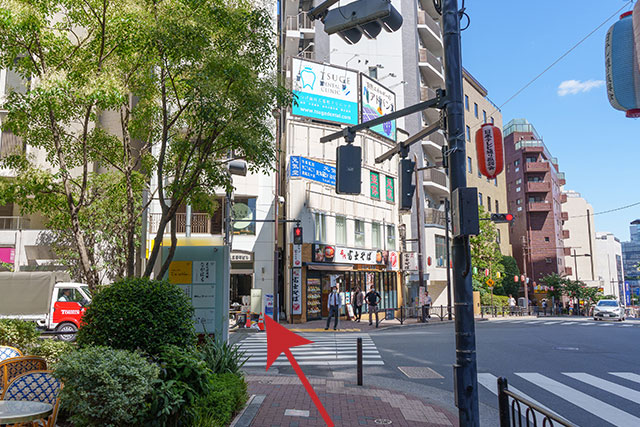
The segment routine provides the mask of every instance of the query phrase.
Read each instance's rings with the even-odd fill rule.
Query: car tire
[[[64,322],[57,326],[56,329],[57,332],[73,332],[68,334],[58,335],[56,336],[58,340],[63,341],[70,342],[74,342],[76,339],[76,334],[78,330],[77,326],[70,322]]]

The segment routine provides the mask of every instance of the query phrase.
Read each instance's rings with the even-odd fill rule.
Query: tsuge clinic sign
[[[358,124],[358,76],[356,72],[328,65],[300,59],[292,58],[292,91],[294,95],[292,106],[292,114],[299,116],[345,124]]]

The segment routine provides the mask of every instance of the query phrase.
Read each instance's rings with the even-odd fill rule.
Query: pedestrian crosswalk
[[[291,348],[292,353],[299,365],[334,366],[355,366],[357,354],[357,338],[362,338],[363,365],[383,365],[384,363],[373,341],[368,334],[332,334],[328,333],[308,334],[299,334],[312,341],[312,344]],[[244,352],[248,359],[244,367],[266,367],[267,351],[266,334],[253,334],[236,344],[237,348]],[[285,355],[281,355],[272,366],[285,366],[290,364]]]
[[[606,372],[596,375],[584,372],[563,372],[554,374],[534,372],[516,372],[508,377],[510,390],[519,396],[576,425],[589,425],[640,426],[640,374],[632,372]],[[478,383],[497,397],[497,377],[491,373],[478,373]],[[543,425],[543,418],[537,414],[537,425]],[[588,424],[583,420],[589,420]],[[535,396],[537,400],[530,396]]]
[[[600,321],[596,321],[590,318],[566,319],[552,319],[546,318],[530,319],[519,319],[516,317],[507,317],[501,318],[491,318],[489,324],[495,323],[504,324],[509,324],[547,326],[547,325],[564,326],[596,327],[611,328],[640,328],[640,321],[635,319],[622,322]]]

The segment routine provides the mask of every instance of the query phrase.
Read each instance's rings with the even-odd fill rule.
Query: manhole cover
[[[416,379],[442,379],[442,376],[432,369],[427,367],[408,367],[399,367],[397,368],[409,378]]]
[[[377,419],[373,422],[376,424],[383,425],[388,425],[392,424],[392,421],[388,419]]]
[[[557,347],[554,347],[555,350],[568,351],[579,351],[579,348],[575,347],[566,347],[561,346]]]

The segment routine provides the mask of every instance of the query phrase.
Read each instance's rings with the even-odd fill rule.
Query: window
[[[481,178],[482,176],[482,174],[478,168],[477,173],[478,178]]]
[[[472,161],[470,157],[468,157],[468,164],[467,162],[468,168],[468,173],[472,174]]]
[[[467,141],[471,142],[471,137],[470,128],[467,124],[466,129],[466,135]]]
[[[322,242],[326,241],[326,218],[325,214],[321,213],[314,213],[315,236],[314,237],[316,242]]]
[[[365,237],[364,222],[361,220],[355,220],[355,245],[359,247],[363,247],[365,244]]]
[[[478,195],[479,201],[478,199],[479,206],[483,206],[483,198],[482,193],[478,193]]]
[[[549,237],[545,237],[545,242],[549,242],[550,240],[550,238]]]
[[[378,67],[374,67],[376,66],[372,67],[369,67],[369,77],[371,77],[373,79],[377,79],[378,77]]]
[[[521,177],[520,179],[519,177],[517,180],[516,178],[515,184],[517,185],[521,185],[522,181]]]
[[[527,163],[537,162],[537,158],[535,157],[526,157],[526,159],[525,159]]]
[[[465,108],[468,112],[469,110],[469,99],[467,95],[465,95]]]
[[[379,223],[373,222],[372,225],[372,248],[375,249],[382,249],[382,245],[381,226]]]
[[[485,110],[483,110],[483,122],[486,123],[487,123],[487,115]]]
[[[494,119],[495,118],[491,117],[491,123],[494,124]]]
[[[380,180],[379,173],[375,172],[370,172],[370,196],[375,199],[380,199]]]
[[[520,160],[518,159],[514,161],[514,165],[515,167],[519,166],[520,162]]]
[[[474,115],[477,119],[478,117],[478,104],[476,103],[474,103]]]
[[[386,226],[387,231],[386,238],[386,244],[387,242],[386,249],[389,250],[395,250],[396,248],[395,230],[395,226],[392,224]]]
[[[489,196],[487,196],[487,203],[488,211],[491,212],[492,206],[491,201],[491,197]]]
[[[341,245],[347,245],[346,222],[346,217],[342,216],[336,216],[335,223],[336,221],[336,244]]]
[[[494,178],[494,186],[498,187],[496,186],[498,186],[497,179],[498,178]]]
[[[499,201],[497,200],[495,200],[495,212],[499,213],[500,212],[499,205]]]
[[[256,197],[249,198],[235,197],[231,210],[233,221],[232,225],[233,229],[233,234],[238,235],[255,235],[256,231],[255,215],[256,213]]]
[[[521,191],[521,187],[516,187],[515,190],[516,192],[520,192]]]
[[[517,205],[521,205],[522,203],[522,199],[517,199],[516,202]]]
[[[436,265],[439,267],[446,267],[446,241],[445,236],[435,235],[435,251]]]
[[[547,264],[551,264],[552,262],[552,258],[547,257],[546,256],[545,261]]]
[[[500,244],[501,242],[501,238],[500,229],[496,229],[497,234],[496,235],[496,243]]]
[[[57,301],[62,302],[74,302],[81,303],[86,299],[81,295],[81,293],[74,288],[61,288],[59,290],[58,297]]]

